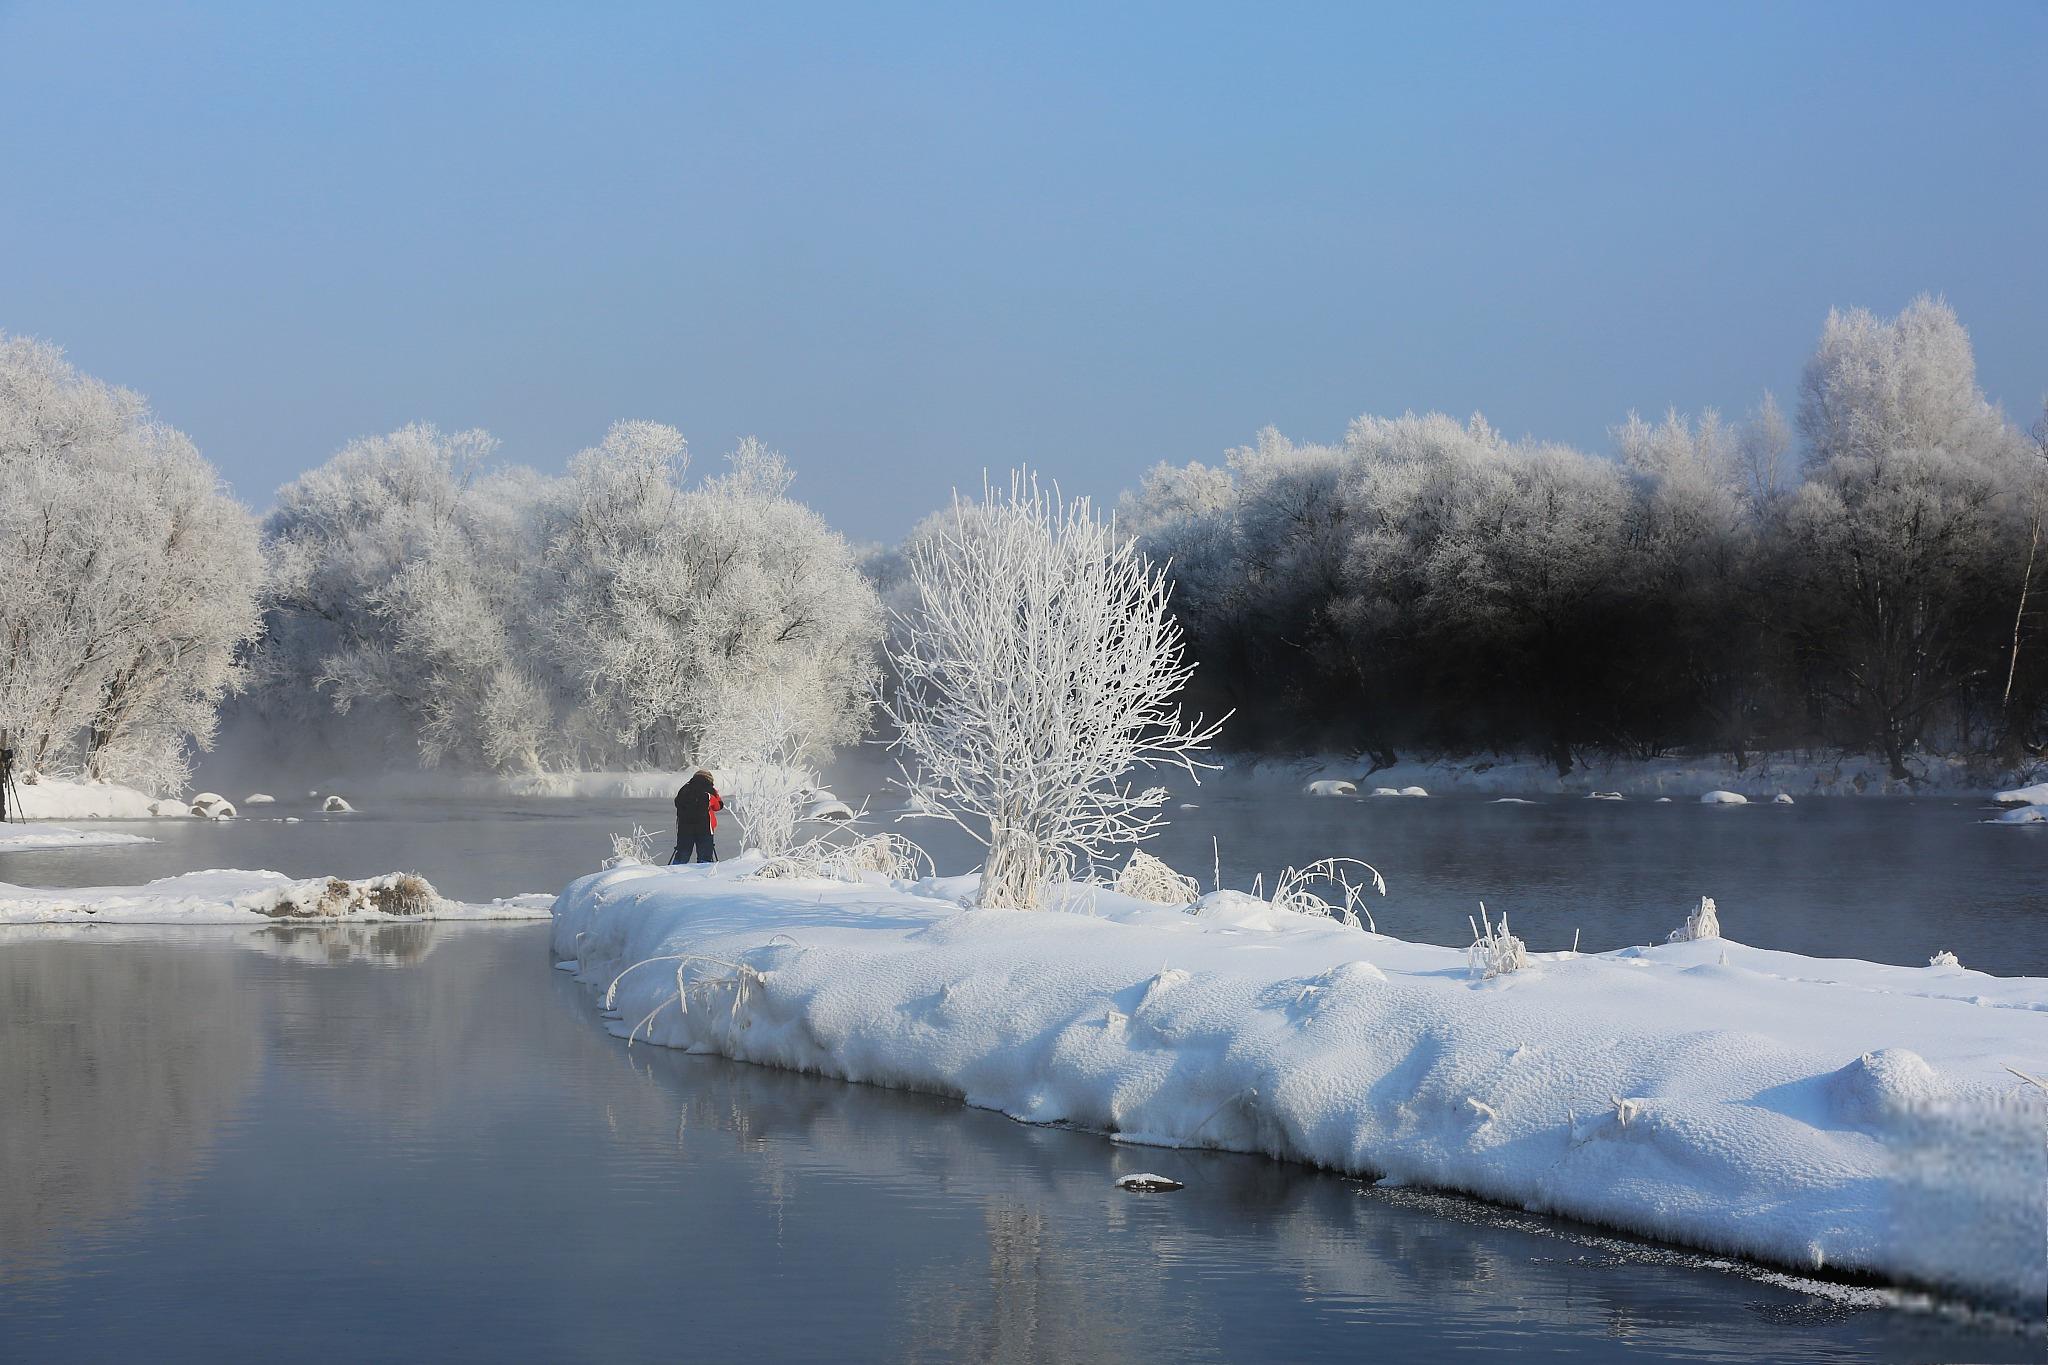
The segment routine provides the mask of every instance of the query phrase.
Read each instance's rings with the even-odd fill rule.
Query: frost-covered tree
[[[679,433],[653,424],[623,423],[574,461],[548,537],[545,633],[553,653],[575,672],[592,729],[641,762],[674,762],[705,752],[706,732],[745,701],[746,694],[790,677],[809,679],[809,687],[777,687],[785,718],[800,727],[806,754],[851,740],[863,730],[880,626],[880,601],[856,565],[853,550],[816,513],[786,496],[792,477],[783,458],[749,438],[732,455],[726,472],[685,488],[686,449]]]
[[[1170,585],[1130,538],[1096,517],[1087,499],[1066,500],[1019,472],[1005,489],[987,489],[979,504],[956,498],[950,513],[908,551],[916,602],[891,636],[890,651],[899,683],[884,700],[905,787],[931,814],[954,821],[986,849],[979,899],[982,907],[1034,908],[1048,879],[1156,833],[1167,794],[1162,787],[1133,788],[1127,778],[1133,768],[1175,764],[1190,772],[1220,725],[1185,720],[1176,701],[1192,670],[1168,605]]]
[[[728,472],[689,487],[684,438],[659,423],[625,422],[575,459],[563,480],[489,464],[496,443],[484,432],[443,433],[424,424],[352,443],[331,461],[285,488],[269,521],[274,605],[265,657],[265,703],[275,719],[315,724],[321,712],[338,711],[358,743],[391,734],[423,764],[512,773],[564,768],[675,766],[711,758],[709,727],[756,713],[754,694],[772,692],[807,761],[859,732],[870,682],[880,610],[843,540],[786,495],[791,476],[780,458],[750,440],[734,455]]]
[[[186,436],[153,419],[141,397],[79,374],[47,343],[0,334],[0,555],[8,566],[0,587],[0,731],[12,734],[30,772],[70,773],[168,791],[183,785],[191,754],[213,738],[217,703],[238,683],[237,655],[255,633],[261,568],[254,525]]]
[[[2008,561],[2017,509],[2010,501],[2024,479],[2022,443],[1977,387],[1969,337],[1946,304],[1923,297],[1889,322],[1862,310],[1831,313],[1804,376],[1799,421],[1808,443],[1808,478],[1787,509],[1787,533],[1801,614],[1800,641],[1820,667],[1820,688],[1856,723],[1856,738],[1876,744],[1898,780],[1910,776],[1906,761],[1937,711],[1992,665],[1983,648],[1994,583]]]

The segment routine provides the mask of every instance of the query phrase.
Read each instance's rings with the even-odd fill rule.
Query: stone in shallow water
[[[1150,1173],[1137,1173],[1119,1177],[1115,1182],[1118,1188],[1133,1192],[1169,1192],[1184,1189],[1184,1183],[1162,1175]]]

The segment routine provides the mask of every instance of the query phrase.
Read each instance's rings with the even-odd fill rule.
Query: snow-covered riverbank
[[[2048,1287],[2044,1258],[2044,1095],[2004,1069],[2048,1072],[2048,980],[1996,978],[1953,965],[1907,968],[1799,957],[1712,939],[1590,956],[1539,954],[1515,974],[1474,980],[1460,951],[1361,933],[1224,893],[1194,914],[1099,892],[1091,914],[961,910],[962,880],[905,885],[743,880],[747,862],[707,869],[626,868],[576,881],[555,905],[554,950],[598,990],[617,982],[615,1031],[656,1043],[865,1082],[944,1093],[1033,1122],[1065,1122],[1139,1142],[1246,1150],[1480,1196],[1702,1248],[2036,1304]]]
[[[145,836],[106,830],[80,830],[51,823],[0,823],[0,852],[119,845],[155,842]]]
[[[295,880],[275,871],[212,870],[164,878],[138,886],[77,888],[33,888],[0,883],[0,925],[67,923],[132,924],[216,924],[323,923],[378,921],[547,919],[551,896],[522,895],[481,904],[445,900],[422,880],[397,874],[351,881],[329,878]]]

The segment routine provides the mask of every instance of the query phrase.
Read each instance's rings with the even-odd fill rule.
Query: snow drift
[[[622,868],[575,881],[554,905],[553,947],[591,986],[615,990],[615,1034],[855,1081],[949,1094],[1027,1121],[1072,1123],[1134,1142],[1236,1149],[1454,1190],[1702,1248],[2036,1304],[2045,1292],[2043,1095],[2004,1070],[2048,1071],[2048,983],[1939,966],[1908,968],[1805,958],[1711,938],[1596,955],[1530,953],[1523,969],[1481,980],[1458,950],[1364,933],[1235,894],[1205,897],[1198,915],[1097,889],[1070,888],[1095,914],[961,909],[972,880],[749,882],[746,859],[707,868]]]

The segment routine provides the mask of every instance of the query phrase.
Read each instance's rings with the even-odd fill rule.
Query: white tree
[[[1177,765],[1192,774],[1221,724],[1184,720],[1175,699],[1192,673],[1170,610],[1168,580],[1113,523],[1098,521],[1086,499],[1065,500],[1020,471],[1005,490],[986,489],[978,505],[956,497],[949,513],[909,550],[916,603],[892,632],[889,649],[899,683],[881,704],[898,731],[893,741],[904,786],[933,815],[956,823],[986,848],[978,902],[985,907],[1034,908],[1047,881],[1157,833],[1167,794],[1162,787],[1133,788],[1125,779],[1135,766]]]
[[[184,435],[154,420],[140,396],[77,374],[53,345],[0,334],[0,553],[9,567],[0,580],[0,731],[12,733],[30,772],[71,772],[168,791],[183,785],[191,750],[210,743],[218,701],[239,681],[238,654],[254,635],[260,566],[254,524]]]

